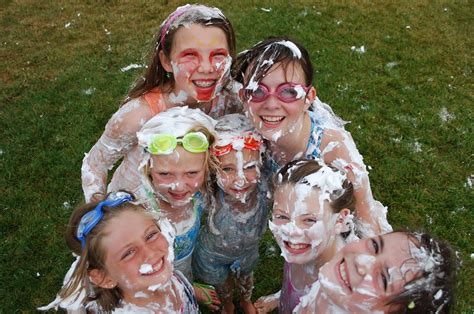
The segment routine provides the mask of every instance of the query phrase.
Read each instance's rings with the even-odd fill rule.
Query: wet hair
[[[397,231],[407,235],[412,242],[421,250],[424,255],[429,256],[432,260],[432,267],[426,267],[427,263],[422,263],[425,267],[421,270],[421,274],[415,279],[406,284],[403,292],[389,300],[386,304],[390,306],[388,313],[449,313],[451,307],[454,302],[453,298],[456,275],[459,264],[456,254],[449,244],[435,239],[426,233],[422,233],[403,231]]]
[[[284,37],[271,37],[260,42],[251,48],[239,54],[233,68],[233,77],[244,86],[244,89],[247,88],[250,82],[260,82],[269,71],[273,65],[280,63],[286,74],[287,66],[296,64],[300,65],[304,74],[306,86],[312,85],[313,81],[313,67],[307,50],[300,44],[296,41],[283,36]]]
[[[243,114],[236,113],[234,114],[228,114],[217,119],[217,124],[215,125],[215,129],[218,139],[214,144],[215,146],[219,146],[219,136],[221,139],[226,136],[231,137],[244,137],[253,132],[260,139],[260,135],[256,134],[256,130],[250,120]],[[219,169],[221,168],[221,163],[218,157],[214,157],[216,162],[216,166],[211,173],[212,190],[207,189],[212,192],[207,194],[211,195],[208,200],[212,203],[208,206],[209,210],[207,221],[210,231],[215,234],[221,234],[214,222],[214,216],[223,204],[220,205],[218,191],[220,190],[217,177]],[[259,162],[258,167],[261,167],[262,154],[265,148],[262,141],[259,151]]]
[[[187,133],[194,132],[199,132],[203,133],[206,137],[208,141],[209,145],[209,149],[205,153],[205,171],[203,188],[206,192],[204,194],[207,203],[210,201],[210,196],[213,190],[212,175],[213,173],[217,172],[218,162],[215,156],[210,152],[210,148],[216,140],[214,134],[205,127],[203,126],[197,126],[190,129]],[[151,157],[143,168],[143,173],[149,182],[150,186],[153,187],[153,180],[151,174],[151,170],[153,167]],[[159,167],[156,164],[155,167]]]
[[[275,191],[279,187],[288,184],[296,185],[297,184],[309,184],[306,178],[309,175],[317,172],[323,167],[318,161],[301,159],[290,162],[278,171],[274,178],[274,187]],[[345,179],[340,190],[333,191],[330,196],[329,204],[334,213],[339,213],[342,209],[347,208],[353,210],[355,204],[353,184],[347,179]],[[339,170],[331,166],[327,166],[335,172],[340,172]],[[313,188],[321,188],[317,185],[312,185]]]
[[[235,61],[236,47],[235,34],[231,23],[222,13],[218,8],[212,8],[202,5],[194,4],[180,7],[168,16],[161,25],[159,30],[155,37],[154,45],[150,53],[150,60],[144,77],[140,77],[129,92],[127,100],[139,97],[156,87],[160,87],[169,86],[171,91],[174,83],[174,78],[169,76],[161,63],[159,55],[162,50],[165,56],[169,59],[171,54],[174,38],[176,33],[182,26],[192,24],[199,24],[205,27],[216,27],[222,30],[226,37],[229,50],[229,54]]]
[[[120,205],[112,207],[103,206],[103,216],[99,223],[93,228],[87,236],[84,249],[81,247],[81,243],[77,238],[77,230],[82,217],[97,206],[100,202],[92,202],[79,207],[74,210],[70,218],[65,235],[66,244],[70,248],[72,252],[80,256],[79,262],[76,266],[69,282],[64,285],[59,294],[64,299],[74,295],[78,291],[85,289],[87,298],[84,301],[84,305],[92,301],[97,302],[101,310],[109,312],[118,307],[123,297],[122,291],[119,286],[109,289],[104,289],[92,283],[89,278],[89,271],[96,269],[102,271],[106,271],[105,266],[106,248],[102,244],[102,240],[105,234],[104,230],[113,218],[120,216],[124,212],[131,211],[138,212],[142,212],[147,215],[152,215],[142,206],[126,202]]]

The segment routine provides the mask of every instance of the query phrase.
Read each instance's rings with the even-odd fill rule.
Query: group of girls
[[[108,312],[199,313],[198,302],[225,313],[235,313],[234,286],[240,295],[240,308],[246,313],[266,313],[278,308],[281,313],[291,313],[447,311],[452,300],[451,290],[453,257],[449,248],[425,235],[408,232],[386,233],[392,230],[386,219],[386,209],[373,198],[365,165],[342,121],[329,107],[318,99],[313,85],[313,70],[308,52],[299,44],[286,38],[271,38],[263,41],[236,57],[234,32],[231,24],[219,9],[198,5],[188,5],[177,8],[161,25],[146,74],[136,82],[125,102],[106,125],[104,133],[83,160],[82,183],[87,204],[73,211],[67,231],[67,244],[77,256],[55,301],[42,310],[60,306],[72,311]],[[285,259],[281,291],[252,302],[253,272],[257,264],[259,243],[268,224]],[[107,186],[107,172],[122,158],[120,163]]]

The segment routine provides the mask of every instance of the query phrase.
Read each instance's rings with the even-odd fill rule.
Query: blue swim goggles
[[[84,215],[81,219],[77,229],[76,235],[77,239],[81,242],[81,247],[84,248],[86,243],[86,237],[91,231],[101,220],[103,216],[103,207],[114,207],[124,203],[132,201],[134,199],[132,195],[126,192],[119,191],[121,192],[114,192],[109,195],[106,200],[100,202],[95,208]]]

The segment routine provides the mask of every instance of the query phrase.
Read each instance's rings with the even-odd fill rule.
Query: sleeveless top
[[[308,141],[305,154],[305,158],[314,160],[319,158],[321,153],[320,148],[324,130],[321,123],[313,111],[305,111],[308,113],[311,123],[310,135]],[[268,150],[267,151],[266,156],[267,160],[266,164],[267,169],[269,169],[271,174],[276,173],[282,166],[279,165]]]
[[[193,204],[194,216],[195,220],[193,225],[188,231],[183,234],[177,235],[175,239],[174,246],[175,261],[181,260],[189,256],[193,251],[196,244],[201,223],[201,219],[203,208],[202,201],[203,203],[203,198],[201,193],[197,192],[193,197]]]
[[[300,298],[306,294],[306,290],[299,290],[295,288],[291,280],[291,272],[289,263],[285,262],[284,267],[284,272],[281,292],[279,301],[278,312],[284,314],[288,314],[292,313],[294,308],[299,304]]]

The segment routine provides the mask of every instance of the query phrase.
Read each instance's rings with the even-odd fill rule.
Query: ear
[[[160,50],[159,53],[159,57],[161,64],[165,70],[165,71],[170,72],[172,73],[173,71],[172,67],[171,62],[167,56],[165,54],[163,50]]]
[[[105,289],[111,289],[117,286],[117,281],[116,281],[109,276],[103,271],[98,269],[93,269],[89,271],[88,270],[88,274],[91,282],[97,286],[102,288]]]
[[[308,109],[315,99],[316,97],[316,89],[312,86],[311,86],[306,95],[305,104],[306,109]]]

